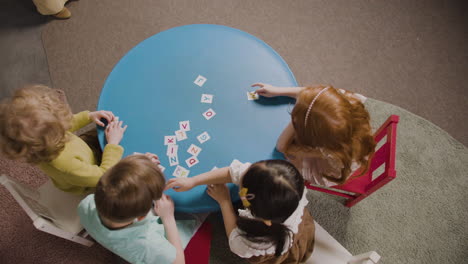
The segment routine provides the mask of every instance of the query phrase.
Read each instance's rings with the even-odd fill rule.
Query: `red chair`
[[[324,187],[316,185],[312,185],[306,182],[306,188],[330,194],[348,198],[344,206],[351,207],[371,194],[392,180],[396,177],[395,163],[396,151],[396,139],[397,125],[399,121],[399,116],[395,115],[391,115],[377,131],[374,135],[374,138],[377,144],[376,151],[372,159],[368,172],[361,176],[356,177],[361,172],[358,169],[350,178],[347,182],[341,185],[337,185],[330,187]],[[384,169],[382,173],[380,173],[380,169],[384,164]],[[386,137],[386,141],[382,140]]]
[[[186,264],[208,264],[209,262],[211,241],[212,237],[212,228],[210,223],[206,219],[197,231],[188,244],[184,251],[185,258]]]

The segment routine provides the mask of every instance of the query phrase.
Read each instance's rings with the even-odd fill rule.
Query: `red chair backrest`
[[[375,133],[374,136],[377,146],[386,137],[386,142],[377,149],[372,158],[369,170],[364,175],[357,177],[360,173],[360,170],[356,171],[345,184],[334,186],[332,188],[355,193],[365,193],[373,189],[375,190],[379,188],[395,178],[396,176],[395,164],[396,150],[396,141],[397,125],[399,121],[399,116],[395,115],[391,115]],[[383,164],[385,165],[384,171],[379,175],[373,177],[374,172]]]

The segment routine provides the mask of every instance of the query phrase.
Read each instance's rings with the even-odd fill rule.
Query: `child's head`
[[[354,160],[367,167],[368,163],[367,157],[373,153],[375,145],[370,126],[370,119],[369,114],[362,103],[357,99],[342,93],[330,86],[319,86],[315,87],[308,87],[302,90],[298,95],[296,104],[292,112],[292,121],[295,131],[295,144],[307,151],[307,148],[324,148],[333,154],[336,158],[340,159],[344,166],[341,179],[324,176],[335,182],[341,183],[346,180],[351,171],[350,166]]]
[[[7,157],[13,159],[22,159],[31,163],[47,162],[52,160],[62,151],[67,140],[66,131],[71,127],[72,113],[68,105],[63,98],[60,90],[54,89],[41,85],[32,85],[16,90],[12,97],[3,100],[0,104],[0,151]]]
[[[149,212],[152,206],[152,202],[161,198],[165,184],[165,179],[163,174],[156,164],[144,155],[132,155],[123,159],[106,172],[100,179],[97,185],[94,198],[99,215],[105,222],[122,223],[130,222],[136,218],[144,216]]]
[[[285,237],[290,234],[290,230],[282,224],[297,208],[304,192],[304,182],[303,178],[297,169],[290,162],[283,160],[267,160],[254,163],[247,171],[242,178],[240,188],[247,188],[247,196],[251,196],[249,209],[256,220],[240,217],[237,224],[240,229],[245,232],[246,237],[253,241],[266,241],[273,242],[276,246],[276,255],[280,256],[285,242]],[[271,220],[271,227],[260,220]]]

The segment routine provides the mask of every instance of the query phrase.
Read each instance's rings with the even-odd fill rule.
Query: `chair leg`
[[[379,262],[377,261],[379,261],[381,257],[378,253],[374,251],[371,251],[369,252],[354,256],[346,263],[349,264],[353,264],[370,263],[374,264]]]
[[[79,235],[70,233],[62,229],[58,228],[54,225],[47,221],[39,217],[33,223],[33,224],[37,229],[50,234],[69,240],[83,245],[88,247],[93,246],[94,242],[83,237]]]
[[[346,207],[350,208],[368,196],[367,195],[363,194],[361,195],[360,195],[354,198],[350,199],[347,200],[345,204]]]

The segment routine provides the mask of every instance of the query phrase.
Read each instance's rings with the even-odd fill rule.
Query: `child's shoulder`
[[[81,201],[78,206],[79,210],[85,212],[83,211],[95,210],[96,206],[94,198],[94,194],[90,194],[87,196],[82,200]]]

